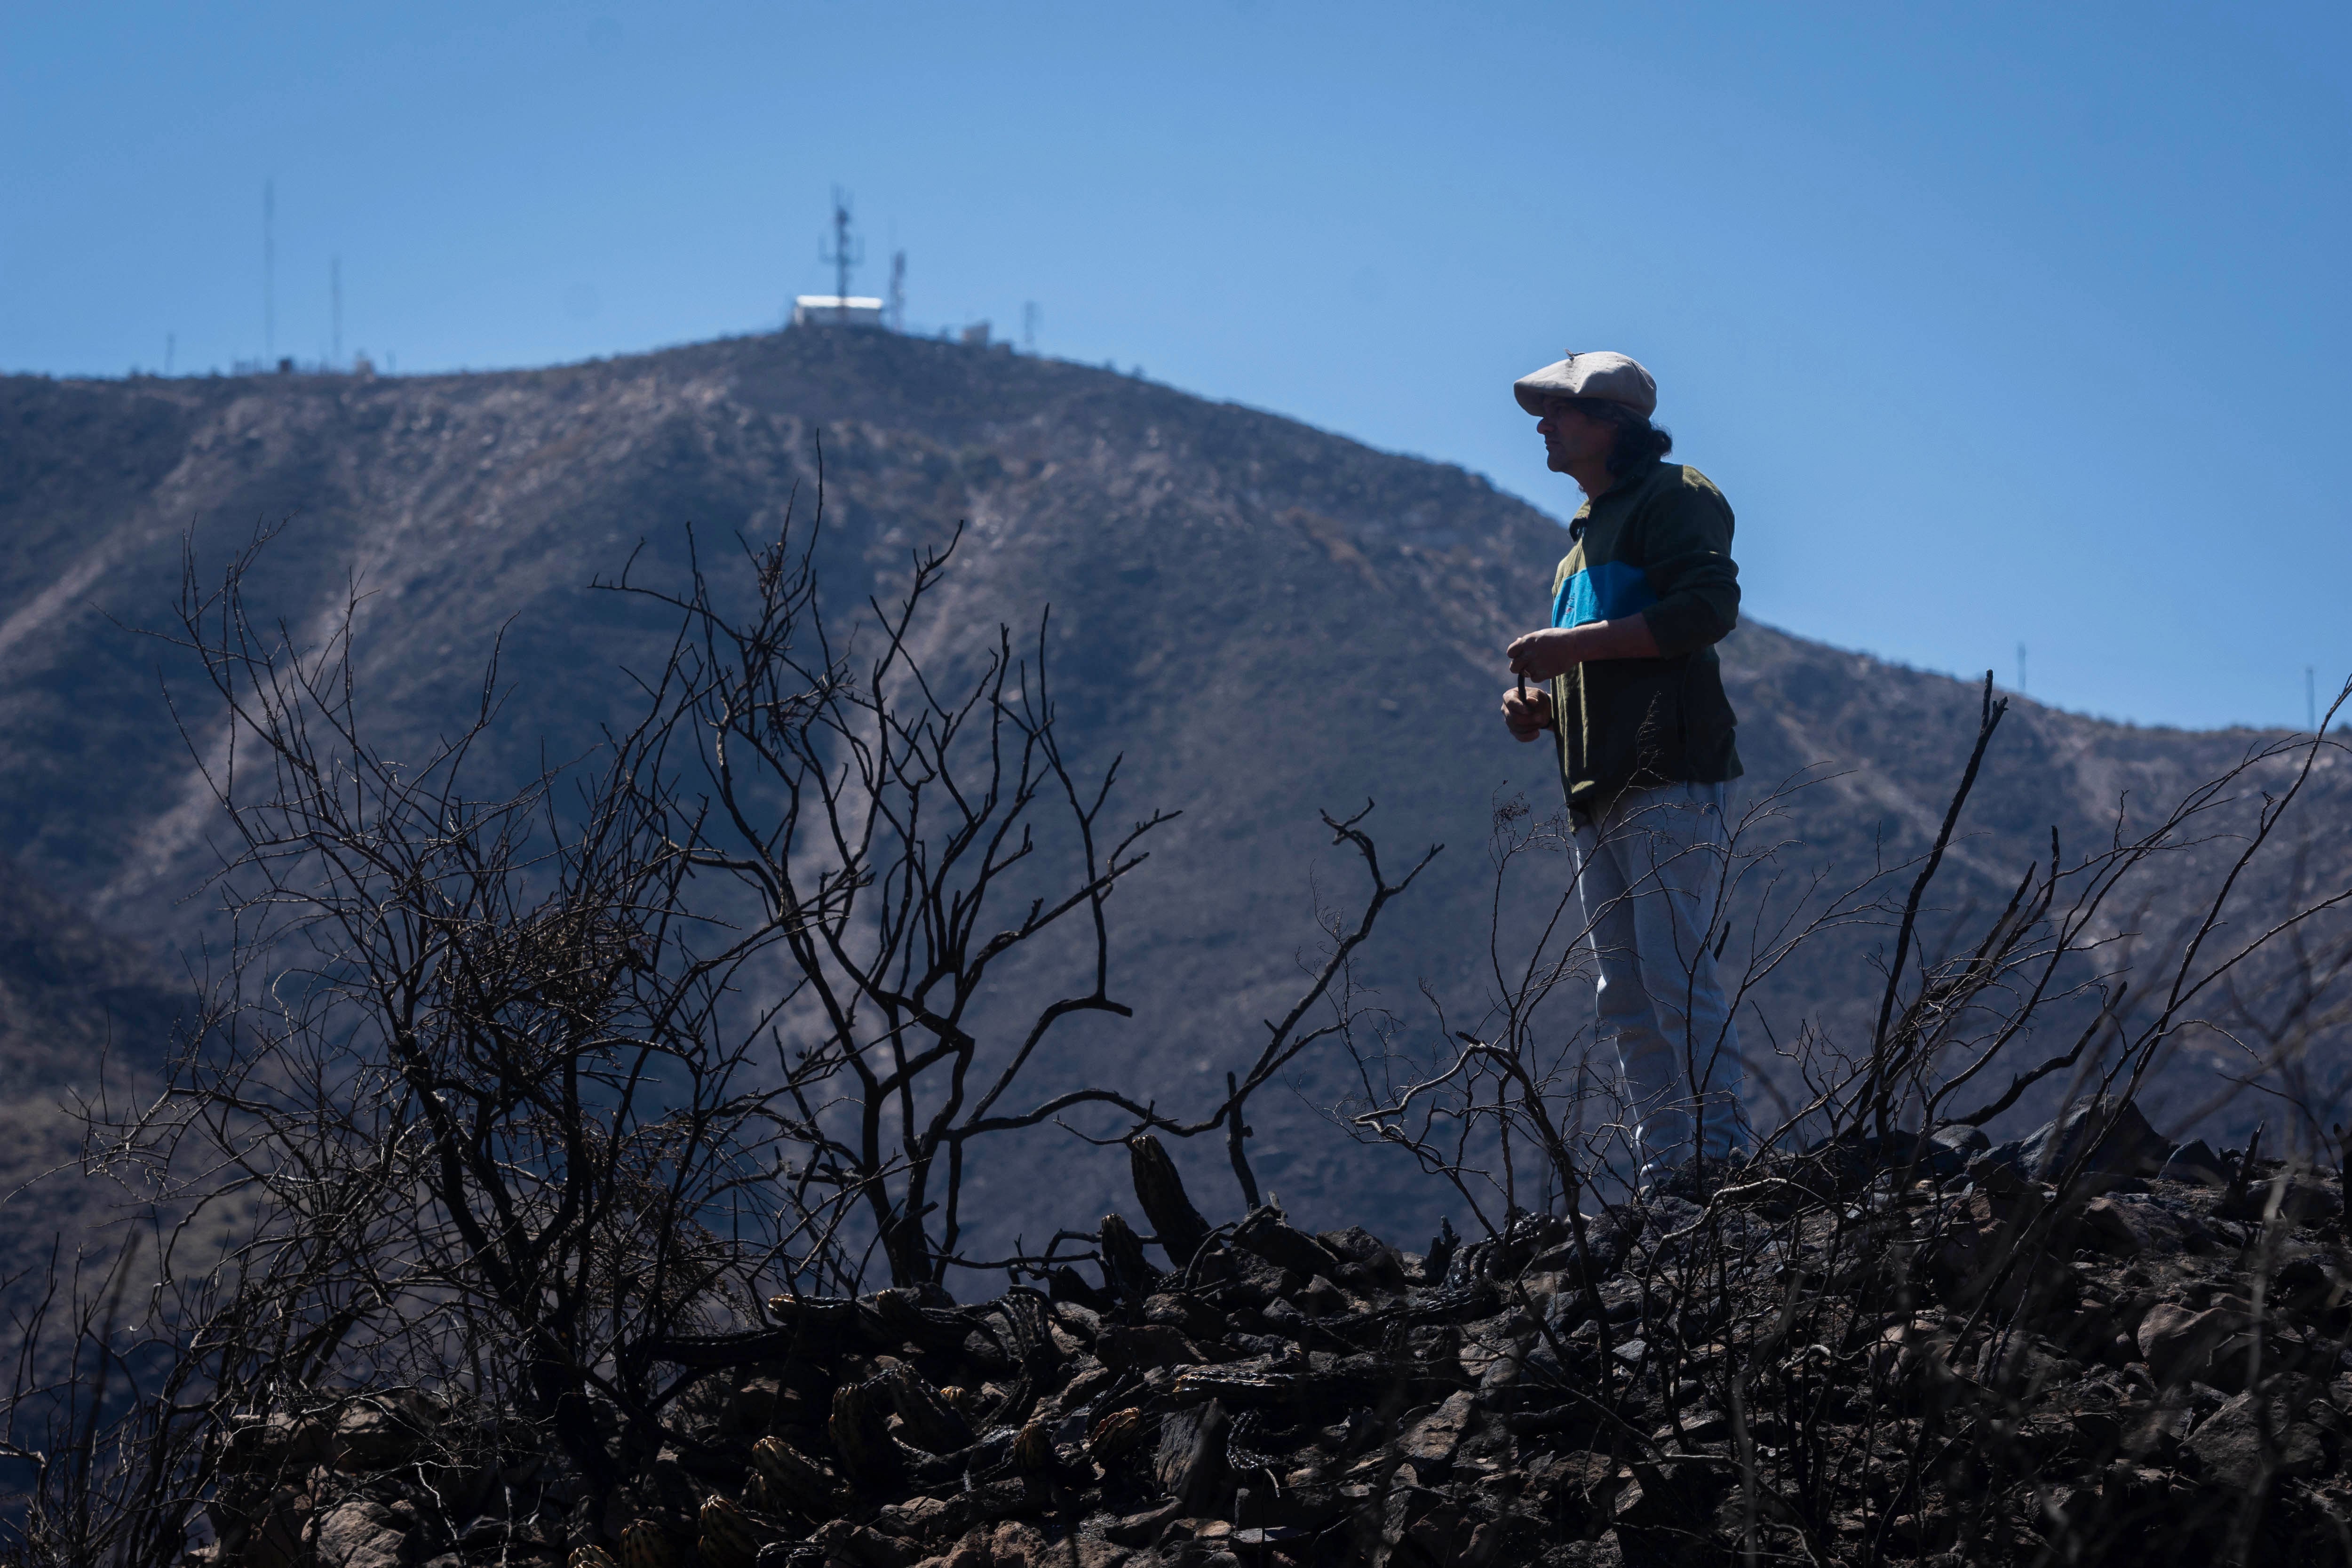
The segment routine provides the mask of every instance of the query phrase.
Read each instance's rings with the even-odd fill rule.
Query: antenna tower
[[[264,258],[265,360],[274,360],[274,178],[265,180],[264,205]]]
[[[903,332],[904,323],[906,252],[901,248],[893,254],[887,301],[887,322],[891,331]]]
[[[1033,301],[1024,303],[1024,353],[1034,354],[1036,347],[1036,337],[1041,313],[1039,307]]]
[[[339,368],[342,363],[342,300],[340,279],[340,256],[331,258],[331,342],[330,368]]]
[[[845,326],[848,321],[849,280],[852,269],[863,260],[863,243],[852,241],[851,230],[851,195],[836,185],[832,193],[834,237],[830,255],[821,247],[820,259],[836,268],[836,320]]]

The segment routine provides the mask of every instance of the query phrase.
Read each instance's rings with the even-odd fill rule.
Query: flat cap
[[[1570,352],[1564,359],[1521,377],[1514,384],[1515,398],[1527,412],[1540,416],[1545,413],[1545,399],[1559,396],[1597,399],[1623,404],[1648,418],[1656,407],[1656,384],[1651,374],[1635,360],[1612,351]]]

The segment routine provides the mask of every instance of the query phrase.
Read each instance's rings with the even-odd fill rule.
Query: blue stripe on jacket
[[[1657,595],[1650,589],[1643,570],[1619,562],[1608,562],[1577,571],[1561,583],[1552,605],[1552,626],[1565,627],[1612,620],[1637,613],[1656,602]]]

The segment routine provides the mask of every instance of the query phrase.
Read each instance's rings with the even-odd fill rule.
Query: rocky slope
[[[1317,942],[1308,878],[1343,904],[1352,873],[1323,854],[1315,809],[1380,802],[1371,824],[1394,857],[1434,840],[1449,848],[1380,934],[1365,973],[1383,1002],[1424,1031],[1423,977],[1459,1012],[1488,984],[1486,831],[1498,797],[1554,798],[1541,748],[1513,748],[1493,718],[1504,642],[1535,619],[1561,536],[1555,521],[1460,469],[1375,451],[1287,420],[1084,367],[912,339],[813,330],[547,370],[374,381],[303,377],[86,383],[0,379],[0,826],[26,865],[120,934],[163,947],[202,936],[215,809],[193,760],[220,742],[217,716],[192,701],[184,740],[158,688],[189,679],[171,648],[135,631],[165,624],[190,529],[205,564],[260,525],[285,525],[264,556],[263,602],[302,639],[323,636],[354,589],[370,712],[391,742],[425,743],[467,693],[498,635],[515,696],[490,774],[564,752],[631,708],[621,668],[651,661],[661,629],[585,588],[646,540],[650,572],[678,568],[689,521],[707,546],[776,528],[789,505],[812,510],[823,437],[827,595],[845,606],[902,581],[908,549],[968,527],[942,600],[940,650],[1051,605],[1058,701],[1082,762],[1097,769],[1123,752],[1127,809],[1183,811],[1120,906],[1113,986],[1137,1018],[1076,1036],[1048,1073],[1115,1078],[1166,1104],[1198,1103],[1298,987],[1297,958]],[[1748,625],[1725,649],[1751,787],[1811,775],[1772,831],[1800,844],[1786,859],[1849,880],[1927,844],[1974,731],[1975,689]],[[2103,838],[2119,801],[2168,801],[2263,737],[2131,729],[2020,703],[2004,726],[1931,916],[1938,933],[1997,907],[2055,826],[2069,847]],[[1430,1226],[1444,1206],[1406,1163],[1367,1157],[1320,1117],[1353,1081],[1345,1061],[1321,1059],[1255,1114],[1260,1175],[1309,1222]],[[1754,997],[1784,1039],[1808,1016],[1850,1039],[1874,1010],[1873,928],[1780,967]],[[1003,1234],[1071,1217],[1037,1211],[1042,1191],[1085,1216],[1118,1190],[1115,1159],[1046,1142],[977,1177]],[[2315,863],[2340,868],[2348,772],[2329,756],[2316,777]],[[1742,547],[1755,552],[1802,520],[1748,518]],[[1217,1181],[1215,1151],[1177,1151],[1199,1185]],[[2182,858],[2183,877],[2210,876],[2226,845]],[[1506,901],[1516,931],[1535,904]]]
[[[2336,1563],[2352,1524],[2352,1383],[2341,1186],[2237,1152],[2174,1149],[2126,1110],[2110,1129],[2056,1123],[2005,1150],[1958,1132],[1876,1167],[1864,1152],[1741,1170],[1705,1205],[1672,1195],[1569,1223],[1531,1215],[1497,1238],[1402,1252],[1360,1226],[1309,1235],[1270,1206],[1211,1232],[1164,1184],[1137,1181],[1163,1240],[1155,1258],[1123,1225],[1103,1230],[1104,1265],[973,1307],[906,1289],[854,1300],[776,1299],[765,1329],[676,1350],[703,1374],[672,1409],[656,1451],[612,1438],[625,1482],[587,1487],[550,1436],[448,1397],[415,1392],[318,1393],[228,1441],[200,1561],[215,1564],[701,1564],[705,1568],[1341,1568],[1724,1564]]]

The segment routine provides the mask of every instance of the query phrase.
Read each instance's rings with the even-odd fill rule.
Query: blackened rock
[[[1234,1232],[1234,1240],[1238,1247],[1306,1280],[1318,1274],[1328,1276],[1336,1271],[1341,1260],[1313,1237],[1289,1224],[1281,1210],[1267,1205],[1253,1211]]]
[[[2233,1307],[2216,1307],[2201,1310],[2167,1301],[2151,1307],[2142,1317],[2137,1334],[2137,1344],[2158,1387],[2183,1387],[2192,1383],[2212,1383],[2217,1354],[2228,1341],[2250,1329],[2252,1321]]]
[[[2153,1197],[2129,1194],[2102,1196],[2092,1200],[2084,1208],[2081,1221],[2084,1238],[2100,1250],[2117,1257],[2169,1256],[2189,1247],[2193,1228],[2201,1235],[2192,1216],[2185,1216]]]
[[[1732,1485],[1729,1468],[1695,1458],[1675,1458],[1654,1465],[1635,1464],[1634,1483],[1617,1497],[1614,1505],[1615,1533],[1627,1568],[1696,1568],[1696,1564],[1721,1562],[1725,1544],[1713,1527],[1716,1507]]]
[[[2185,1447],[2196,1460],[2200,1477],[2208,1485],[2245,1496],[2258,1491],[2273,1478],[2310,1476],[2322,1467],[2326,1454],[2321,1431],[2294,1409],[2292,1397],[2250,1391],[2235,1396],[2199,1425]],[[2266,1433],[2270,1455],[2264,1454]]]
[[[2248,1223],[2263,1221],[2273,1210],[2294,1225],[2308,1226],[2336,1217],[2343,1212],[2340,1201],[2334,1194],[2283,1169],[2240,1190],[2227,1192],[2213,1212],[2223,1217]]]
[[[331,1458],[335,1447],[333,1430],[322,1420],[282,1412],[265,1418],[230,1426],[219,1462],[220,1470],[228,1474],[300,1474]]]
[[[1297,1303],[1311,1316],[1324,1318],[1332,1317],[1347,1311],[1349,1304],[1346,1296],[1328,1278],[1318,1275],[1310,1279],[1297,1296]]]
[[[401,1462],[416,1449],[428,1427],[426,1417],[397,1394],[385,1397],[367,1396],[352,1400],[336,1415],[331,1436],[333,1462],[337,1468],[350,1473],[380,1469]]]
[[[1098,1312],[1108,1311],[1113,1304],[1113,1297],[1087,1283],[1075,1268],[1066,1264],[1053,1268],[1048,1279],[1048,1299],[1056,1302],[1071,1302]]]
[[[1425,1475],[1448,1465],[1473,1413],[1474,1395],[1467,1390],[1453,1393],[1433,1411],[1425,1415],[1400,1438],[1400,1451]]]
[[[1328,1249],[1344,1260],[1367,1264],[1380,1258],[1393,1257],[1393,1249],[1361,1226],[1352,1226],[1344,1229],[1318,1232],[1315,1238]]]
[[[1286,1340],[1278,1333],[1227,1333],[1224,1345],[1240,1356],[1288,1356],[1299,1349],[1289,1340]]]
[[[1617,1478],[1618,1463],[1607,1455],[1576,1447],[1566,1452],[1538,1456],[1527,1466],[1528,1494],[1561,1531],[1574,1537],[1600,1533],[1608,1524],[1620,1487]],[[1542,1560],[1548,1564],[1557,1560],[1549,1554]]]
[[[1586,1216],[1588,1241],[1594,1254],[1592,1261],[1603,1276],[1612,1274],[1622,1268],[1649,1223],[1645,1209],[1632,1203],[1605,1206],[1599,1215]]]
[[[2160,1179],[2225,1188],[2230,1182],[2221,1157],[2203,1140],[2193,1140],[2173,1149],[2157,1173]]]
[[[1455,1256],[1447,1273],[1449,1283],[1466,1283],[1474,1279],[1507,1279],[1521,1276],[1537,1258],[1555,1251],[1570,1239],[1572,1228],[1565,1218],[1546,1214],[1522,1212],[1514,1214],[1501,1234],[1472,1244]]]
[[[2152,1128],[2132,1100],[2114,1100],[2103,1096],[2075,1107],[2023,1138],[1996,1146],[1987,1156],[2015,1170],[2020,1174],[2038,1180],[2053,1180],[2082,1155],[2095,1136],[2098,1140],[2083,1163],[2083,1169],[2134,1175],[2154,1173],[2162,1168],[2173,1146]]]
[[[1609,1300],[1601,1290],[1589,1293],[1580,1285],[1572,1285],[1555,1293],[1544,1306],[1543,1318],[1552,1335],[1565,1338],[1594,1314],[1593,1296],[1601,1296],[1601,1310],[1607,1311]]]
[[[1054,1303],[1054,1316],[1066,1327],[1074,1311],[1085,1311],[1090,1326],[1082,1337],[1091,1341],[1103,1325],[1103,1315],[1112,1308],[1112,1300],[1086,1281],[1067,1262],[1046,1278],[1046,1300]]]
[[[1377,1275],[1361,1264],[1343,1262],[1333,1278],[1335,1283],[1349,1292],[1367,1298],[1391,1296],[1401,1293],[1404,1287],[1401,1266],[1393,1275]]]
[[[1231,1304],[1255,1308],[1262,1307],[1302,1287],[1307,1277],[1295,1274],[1254,1252],[1213,1242],[1197,1255],[1187,1275],[1200,1284],[1226,1287],[1220,1299]]]
[[[869,1526],[862,1526],[850,1531],[827,1553],[831,1560],[845,1560],[865,1568],[905,1568],[925,1554],[919,1547]]]
[[[948,1527],[950,1531],[998,1521],[1038,1517],[1048,1513],[1054,1505],[1054,1486],[1050,1479],[1021,1474],[971,1486],[968,1491],[951,1500]]]
[[[2271,1284],[2272,1296],[2281,1307],[2290,1311],[2305,1312],[2325,1309],[2332,1300],[2336,1279],[2316,1257],[2305,1256],[2288,1260],[2273,1275]]]
[[[1675,1195],[1664,1194],[1654,1197],[1647,1207],[1643,1236],[1644,1245],[1654,1247],[1666,1238],[1688,1231],[1700,1221],[1706,1212],[1698,1203]]]
[[[1409,1323],[1465,1322],[1493,1315],[1500,1300],[1500,1293],[1491,1281],[1477,1279],[1466,1284],[1415,1292],[1403,1308],[1402,1315]]]
[[[1842,1190],[1859,1188],[1884,1173],[1910,1171],[1920,1176],[1944,1180],[1962,1173],[1969,1156],[1958,1148],[1900,1128],[1891,1129],[1883,1142],[1874,1131],[1856,1129],[1820,1142],[1805,1151],[1805,1159],[1813,1163]]]
[[[1189,1289],[1208,1288],[1228,1283],[1236,1278],[1238,1258],[1247,1255],[1239,1254],[1222,1238],[1213,1237],[1200,1248],[1182,1274],[1183,1285]]]
[[[773,1542],[762,1546],[755,1561],[755,1568],[821,1568],[826,1559],[824,1548],[812,1542]]]
[[[1018,1363],[995,1335],[984,1329],[974,1328],[966,1335],[961,1350],[962,1357],[984,1374],[994,1376],[1009,1373],[1016,1370]]]
[[[1146,1546],[1155,1540],[1167,1524],[1183,1513],[1182,1500],[1172,1499],[1162,1505],[1142,1512],[1109,1519],[1101,1524],[1098,1533],[1113,1544],[1131,1548]]]
[[[321,1568],[398,1568],[406,1538],[395,1516],[388,1508],[363,1498],[353,1498],[320,1515],[313,1531],[314,1557]]]
[[[1710,1155],[1703,1161],[1696,1157],[1653,1179],[1645,1190],[1650,1196],[1669,1195],[1703,1204],[1716,1191],[1740,1179],[1746,1163],[1744,1156],[1728,1159]]]
[[[1521,1405],[1542,1405],[1556,1403],[1558,1395],[1564,1391],[1581,1389],[1597,1379],[1601,1356],[1596,1345],[1563,1338],[1540,1339],[1529,1349],[1519,1367],[1518,1389]]]
[[[1947,1123],[1936,1129],[1929,1141],[1939,1148],[1951,1152],[1958,1159],[1962,1168],[1969,1159],[1990,1149],[1991,1139],[1980,1127],[1965,1123]]]
[[[1207,1358],[1175,1324],[1148,1324],[1116,1327],[1107,1331],[1096,1349],[1105,1366],[1130,1369],[1197,1364]]]
[[[1402,1261],[1396,1250],[1359,1225],[1345,1229],[1318,1233],[1317,1239],[1328,1248],[1361,1270],[1372,1283],[1387,1289],[1402,1289],[1405,1281]]]
[[[1995,1198],[2005,1199],[2014,1196],[2032,1185],[2008,1156],[1997,1150],[1972,1158],[1965,1169],[1965,1174],[1975,1187]]]
[[[1308,1316],[1299,1306],[1284,1298],[1276,1297],[1266,1301],[1259,1312],[1264,1323],[1276,1333],[1294,1339],[1303,1332]]]
[[[772,1427],[780,1410],[786,1405],[782,1381],[773,1375],[760,1374],[739,1381],[723,1409],[719,1429],[723,1438],[746,1441],[755,1438]]]
[[[1230,1326],[1223,1314],[1197,1298],[1173,1293],[1160,1293],[1148,1298],[1143,1304],[1143,1314],[1146,1323],[1175,1326],[1195,1340],[1209,1341],[1223,1337]]]

